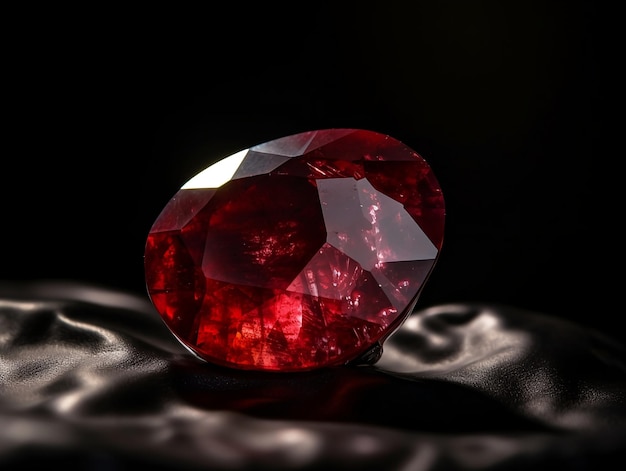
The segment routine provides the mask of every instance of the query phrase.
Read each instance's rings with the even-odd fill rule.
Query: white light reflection
[[[480,314],[463,323],[459,322],[467,312],[468,306],[461,304],[450,304],[437,306],[412,314],[394,334],[402,333],[404,341],[398,344],[391,342],[386,343],[383,355],[377,363],[378,367],[399,373],[424,374],[435,376],[443,374],[462,383],[474,384],[482,379],[487,384],[491,383],[484,378],[503,364],[513,364],[529,351],[532,339],[522,331],[507,329],[498,313],[485,306],[481,307]],[[409,345],[421,345],[421,355],[417,354]],[[444,316],[457,318],[457,323],[448,322]],[[433,318],[441,317],[441,322],[433,322]],[[448,359],[444,362],[440,360],[444,355]],[[433,329],[431,325],[437,325],[440,329]]]
[[[217,188],[230,181],[247,154],[249,149],[244,149],[217,162],[208,167],[193,177],[180,188],[182,189]]]
[[[374,455],[378,453],[384,452],[384,447],[383,447],[379,438],[369,435],[357,435],[353,437],[351,445],[352,445],[352,450],[359,454],[368,455]]]
[[[304,464],[313,460],[321,448],[322,444],[319,436],[312,432],[301,428],[292,427],[276,430],[272,430],[261,434],[255,431],[245,438],[247,444],[253,448],[256,452],[274,452],[279,453],[282,459],[292,464]]]

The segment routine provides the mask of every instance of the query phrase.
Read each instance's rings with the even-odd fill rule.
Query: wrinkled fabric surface
[[[4,283],[0,283],[0,467],[36,465],[62,466],[66,469],[123,470],[146,466],[154,470],[294,470],[317,469],[402,470],[620,469],[626,454],[626,353],[624,346],[603,334],[546,315],[490,304],[448,304],[416,311],[384,345],[383,357],[373,366],[339,367],[314,372],[291,374],[239,372],[213,366],[196,359],[173,338],[146,298],[102,287],[70,282]]]

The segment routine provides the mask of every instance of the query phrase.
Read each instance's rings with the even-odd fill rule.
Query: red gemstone
[[[420,155],[392,137],[370,131],[350,129],[329,129],[302,133],[273,140],[236,153],[212,165],[188,181],[166,205],[149,232],[145,249],[146,284],[150,299],[175,337],[198,357],[214,364],[241,369],[294,372],[351,363],[379,344],[398,327],[414,307],[420,293],[437,260],[443,242],[444,202],[441,189],[427,162]]]

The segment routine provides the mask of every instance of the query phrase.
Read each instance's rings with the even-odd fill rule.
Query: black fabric
[[[440,470],[618,469],[626,456],[626,354],[624,346],[605,335],[540,313],[527,312],[509,306],[457,304],[439,305],[416,311],[385,344],[383,356],[375,366],[340,367],[299,374],[258,373],[233,371],[203,363],[184,349],[169,332],[145,297],[82,283],[40,282],[36,283],[0,283],[0,470],[30,465],[59,466],[65,469],[124,470],[146,466],[156,470],[303,470],[307,469]]]

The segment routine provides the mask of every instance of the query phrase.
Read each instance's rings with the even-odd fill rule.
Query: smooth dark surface
[[[619,469],[626,455],[626,350],[610,337],[547,315],[496,305],[447,304],[416,311],[386,343],[382,358],[375,366],[341,367],[300,374],[267,374],[226,370],[198,361],[175,341],[145,297],[84,283],[0,283],[0,466],[4,468],[34,465],[86,470],[97,469],[125,470],[147,465],[153,469],[270,470],[346,469],[377,470],[426,470]]]

